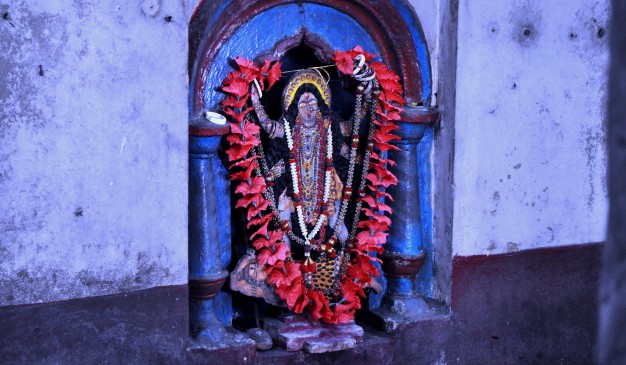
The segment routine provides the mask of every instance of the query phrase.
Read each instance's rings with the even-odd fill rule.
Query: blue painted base
[[[199,339],[218,342],[224,340],[227,334],[225,328],[215,315],[215,299],[211,299],[207,300],[190,300],[189,306],[190,328],[193,337]]]
[[[196,339],[200,341],[219,342],[224,342],[227,333],[223,326],[217,324],[215,325],[211,325],[204,328],[196,335]]]
[[[385,332],[390,333],[394,332],[402,326],[417,321],[435,316],[436,312],[432,309],[420,294],[413,295],[391,296],[385,297],[382,302],[380,308],[371,311],[371,315],[373,316],[375,321]]]

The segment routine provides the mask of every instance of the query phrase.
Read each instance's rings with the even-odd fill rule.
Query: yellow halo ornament
[[[285,89],[283,97],[283,107],[286,112],[293,101],[293,100],[297,91],[302,85],[307,84],[313,85],[317,89],[326,105],[330,107],[331,101],[331,94],[329,86],[323,76],[316,70],[307,69],[300,71],[292,77]]]

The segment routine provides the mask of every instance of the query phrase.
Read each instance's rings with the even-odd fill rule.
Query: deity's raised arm
[[[265,131],[271,139],[284,137],[284,129],[282,124],[270,119],[260,101],[260,97],[258,93],[257,88],[253,85],[251,89],[250,99],[254,108],[254,110],[260,125]]]

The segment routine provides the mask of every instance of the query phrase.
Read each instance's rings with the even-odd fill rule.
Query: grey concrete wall
[[[102,295],[158,286],[185,283],[187,279],[187,93],[187,44],[188,4],[184,1],[147,0],[130,2],[49,0],[44,1],[4,0],[0,2],[0,120],[0,306],[60,300],[75,297]]]

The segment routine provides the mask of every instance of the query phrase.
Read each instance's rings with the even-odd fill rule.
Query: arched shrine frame
[[[401,134],[404,153],[399,159],[414,171],[399,174],[398,178],[409,182],[404,204],[398,200],[394,209],[396,215],[406,215],[393,225],[390,240],[395,239],[406,243],[388,244],[387,250],[399,254],[387,260],[385,271],[394,270],[399,274],[388,289],[399,293],[417,291],[426,296],[432,295],[432,210],[430,192],[430,153],[432,142],[433,125],[439,118],[438,111],[429,107],[431,94],[431,71],[427,44],[419,21],[411,6],[404,0],[377,1],[323,0],[298,1],[292,0],[224,0],[224,1],[202,1],[191,18],[189,43],[190,49],[189,67],[190,79],[190,153],[197,153],[198,144],[194,143],[193,136],[217,137],[228,133],[228,126],[219,126],[206,123],[203,114],[213,108],[220,100],[212,100],[207,104],[207,93],[214,93],[224,76],[217,76],[221,65],[215,64],[221,49],[231,41],[245,25],[256,17],[281,6],[291,5],[290,11],[296,6],[302,9],[306,6],[320,6],[351,18],[355,23],[345,25],[368,35],[376,48],[372,50],[361,44],[365,50],[378,54],[381,60],[400,77],[407,103],[402,114]],[[256,55],[272,60],[281,58],[288,50],[297,46],[303,41],[318,54],[329,58],[332,52],[325,40],[336,36],[333,32],[317,33],[313,30],[300,28],[299,33],[273,40],[273,54],[270,49],[260,49]],[[208,299],[203,293],[213,284],[190,280],[190,294],[193,299]],[[415,273],[404,270],[407,259],[414,260],[418,253],[426,253],[426,259],[422,256],[416,259],[424,261],[415,287]],[[217,317],[226,325],[229,310],[223,311],[217,304]],[[231,255],[227,254],[221,258],[223,265]],[[357,38],[346,50],[360,43]],[[190,227],[190,256],[194,252],[191,248],[191,231]],[[231,59],[240,54],[230,54]],[[194,224],[190,213],[190,225]],[[416,201],[420,204],[416,212]],[[190,278],[192,261],[190,257]],[[278,22],[272,26],[280,27]],[[216,148],[213,142],[210,148]],[[190,200],[190,212],[193,205]]]

